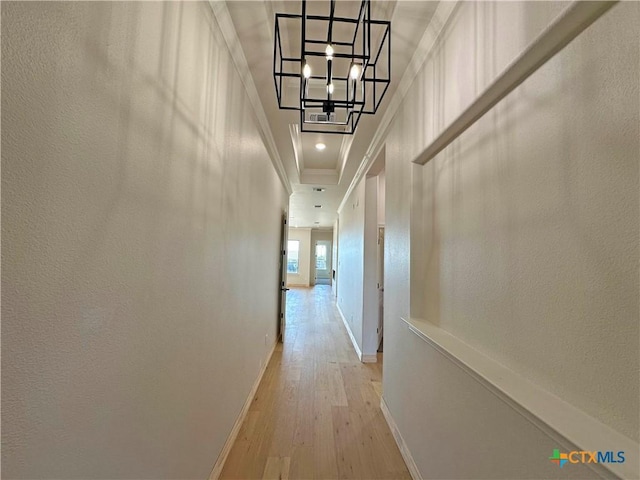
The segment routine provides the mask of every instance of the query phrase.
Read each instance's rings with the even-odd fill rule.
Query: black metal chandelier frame
[[[301,1],[301,14],[276,13],[275,24],[273,74],[279,109],[300,111],[300,131],[336,134],[353,134],[363,114],[375,114],[389,86],[391,66],[390,21],[372,20],[370,0],[361,1],[357,19],[335,15],[335,0],[331,0],[329,15],[308,15],[306,0]],[[300,56],[283,56],[281,23],[292,20],[300,22],[301,40]],[[283,98],[283,83],[286,78],[298,79],[299,91],[294,101],[289,100],[289,105]],[[315,57],[326,57],[326,70],[324,75],[311,74],[308,61]],[[307,38],[307,26],[311,21],[316,25],[326,25],[327,38]],[[351,42],[334,38],[334,28],[347,26],[354,29]],[[309,86],[314,80],[317,85],[323,80],[327,88],[322,96],[311,93]],[[335,74],[334,61],[349,62],[349,71]],[[372,26],[378,29],[379,43],[372,53]],[[385,53],[386,63],[380,56]]]

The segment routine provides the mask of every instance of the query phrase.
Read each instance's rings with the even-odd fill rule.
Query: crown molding
[[[350,196],[378,156],[384,145],[392,123],[410,87],[421,70],[437,41],[447,25],[450,18],[460,4],[460,0],[440,2],[428,26],[401,79],[399,84],[390,101],[389,105],[359,166],[338,208],[338,213],[341,212]]]
[[[233,61],[237,69],[254,112],[260,133],[270,159],[286,191],[290,196],[293,192],[291,184],[281,159],[262,104],[239,39],[231,18],[225,1],[209,0],[209,3]]]
[[[302,145],[300,131],[298,124],[290,124],[289,129],[292,142],[293,151],[299,178],[301,178],[304,170],[304,161]]]
[[[333,169],[314,169],[306,168],[301,172],[300,181],[301,184],[321,185],[338,185],[338,172]]]
[[[342,141],[338,158],[339,158],[338,175],[338,184],[342,181],[343,174],[345,169],[348,157],[355,135],[344,135]]]

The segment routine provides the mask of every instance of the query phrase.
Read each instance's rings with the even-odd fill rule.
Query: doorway
[[[317,240],[315,243],[315,285],[331,285],[331,241],[323,240]]]
[[[378,309],[379,313],[378,320],[378,352],[383,352],[383,338],[384,314],[383,316],[384,308],[384,236],[385,230],[384,226],[378,226],[378,246],[377,261],[378,265],[377,274],[378,304]]]
[[[286,323],[286,298],[288,289],[286,285],[287,278],[288,254],[287,250],[288,240],[287,217],[286,212],[283,215],[281,223],[281,237],[279,257],[279,270],[278,274],[279,278],[278,309],[278,337],[281,342],[284,342]]]

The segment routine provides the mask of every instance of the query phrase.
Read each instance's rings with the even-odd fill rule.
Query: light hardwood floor
[[[293,289],[288,292],[287,307],[287,325],[284,343],[277,346],[236,440],[227,459],[220,478],[229,479],[405,479],[411,478],[380,409],[382,355],[377,364],[363,364],[357,358],[335,306],[330,286],[320,285],[310,289]]]

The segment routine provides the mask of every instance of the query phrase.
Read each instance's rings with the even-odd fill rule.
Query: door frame
[[[385,231],[385,225],[378,225],[378,248],[377,261],[378,263],[377,282],[379,306],[378,311],[378,351],[380,351],[380,346],[382,342],[384,330],[384,253]]]
[[[283,343],[284,342],[286,323],[286,296],[288,289],[286,285],[287,279],[287,253],[288,235],[287,214],[285,211],[282,216],[281,227],[281,238],[279,260],[279,275],[278,312],[278,327],[277,332],[278,340]]]

